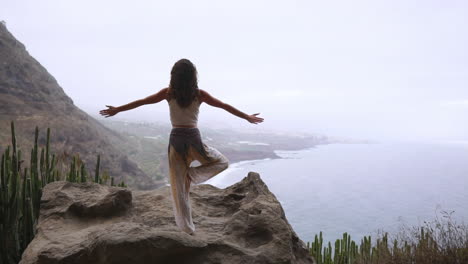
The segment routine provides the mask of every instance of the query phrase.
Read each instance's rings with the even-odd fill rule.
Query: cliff
[[[86,164],[89,170],[93,169],[96,162],[97,154],[101,154],[101,168],[115,178],[118,183],[122,180],[130,186],[141,189],[148,189],[155,188],[155,182],[146,174],[120,150],[115,147],[115,142],[122,142],[123,146],[126,139],[119,134],[107,128],[74,105],[72,99],[68,97],[51,74],[37,61],[28,53],[24,45],[17,40],[7,29],[4,24],[0,22],[0,153],[11,142],[10,135],[10,121],[14,121],[16,126],[18,145],[27,150],[31,148],[34,137],[34,130],[36,126],[43,130],[40,134],[45,135],[44,130],[51,127],[51,149],[62,159],[66,160],[77,153]],[[23,151],[24,160],[28,160],[29,151]],[[43,135],[39,140],[40,145],[46,143]]]
[[[148,191],[135,191],[123,188],[105,186],[92,183],[53,182],[45,186],[41,201],[41,211],[36,236],[23,254],[20,264],[61,263],[111,263],[115,264],[164,263],[200,263],[209,264],[270,263],[274,264],[287,263],[313,263],[313,259],[309,256],[304,244],[298,237],[288,222],[281,205],[262,180],[258,174],[252,172],[240,182],[225,189],[219,189],[210,185],[194,185],[191,192],[191,201],[196,232],[193,236],[184,233],[177,228],[174,221],[169,187]]]

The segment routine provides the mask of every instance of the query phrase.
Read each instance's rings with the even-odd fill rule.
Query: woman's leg
[[[193,223],[191,212],[191,208],[189,194],[191,181],[187,174],[189,164],[190,164],[189,160],[184,160],[180,154],[175,151],[174,147],[170,145],[169,148],[169,163],[171,191],[173,199],[173,209],[176,223],[179,228],[183,231],[187,233],[191,234],[195,231],[195,227]]]
[[[194,184],[198,184],[204,182],[228,168],[229,162],[227,158],[217,150],[215,148],[202,144],[208,157],[205,157],[194,148],[190,146],[189,154],[194,160],[198,160],[202,165],[195,167],[188,167],[188,174],[191,180]]]

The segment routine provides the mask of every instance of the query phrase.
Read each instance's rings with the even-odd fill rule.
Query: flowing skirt
[[[227,168],[229,163],[228,159],[216,149],[206,145],[202,142],[198,128],[173,128],[170,135],[168,150],[171,191],[173,200],[173,208],[176,224],[184,232],[191,234],[196,230],[192,220],[191,209],[189,194],[191,184],[199,184],[209,179],[218,174]],[[196,167],[189,167],[194,160],[200,161],[201,165]]]

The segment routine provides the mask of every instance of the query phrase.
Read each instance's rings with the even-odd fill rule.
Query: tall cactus
[[[14,123],[11,121],[11,134],[12,144],[6,148],[2,154],[0,162],[0,264],[13,264],[19,262],[22,253],[33,238],[36,232],[36,227],[39,216],[40,202],[43,187],[48,183],[60,179],[62,172],[57,166],[58,160],[54,154],[51,154],[50,147],[50,129],[47,129],[47,135],[46,144],[39,153],[38,143],[39,130],[36,126],[34,138],[34,144],[31,150],[31,154],[29,168],[21,169],[21,151],[17,145]],[[87,173],[83,162],[76,155],[71,162],[67,180],[78,182],[85,182],[87,179]],[[96,169],[95,182],[103,182],[99,175],[100,157],[99,155]],[[119,186],[126,187],[125,182],[120,182]]]
[[[81,175],[79,183],[80,182],[86,182],[87,180],[87,174],[86,169],[84,163],[81,164],[81,170],[80,168]]]
[[[100,183],[99,182],[100,175],[99,177],[100,169],[100,155],[98,155],[97,158],[97,162],[95,172],[95,178],[94,182],[96,183]]]

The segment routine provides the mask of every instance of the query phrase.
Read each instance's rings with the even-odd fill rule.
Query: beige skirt
[[[218,174],[227,168],[229,163],[227,158],[214,148],[206,145],[202,142],[198,128],[173,128],[170,135],[168,150],[171,191],[173,200],[173,208],[176,225],[183,231],[192,235],[195,230],[191,214],[191,208],[189,194],[191,184],[199,184],[209,179]],[[196,160],[202,165],[195,167],[191,167],[190,164]]]

